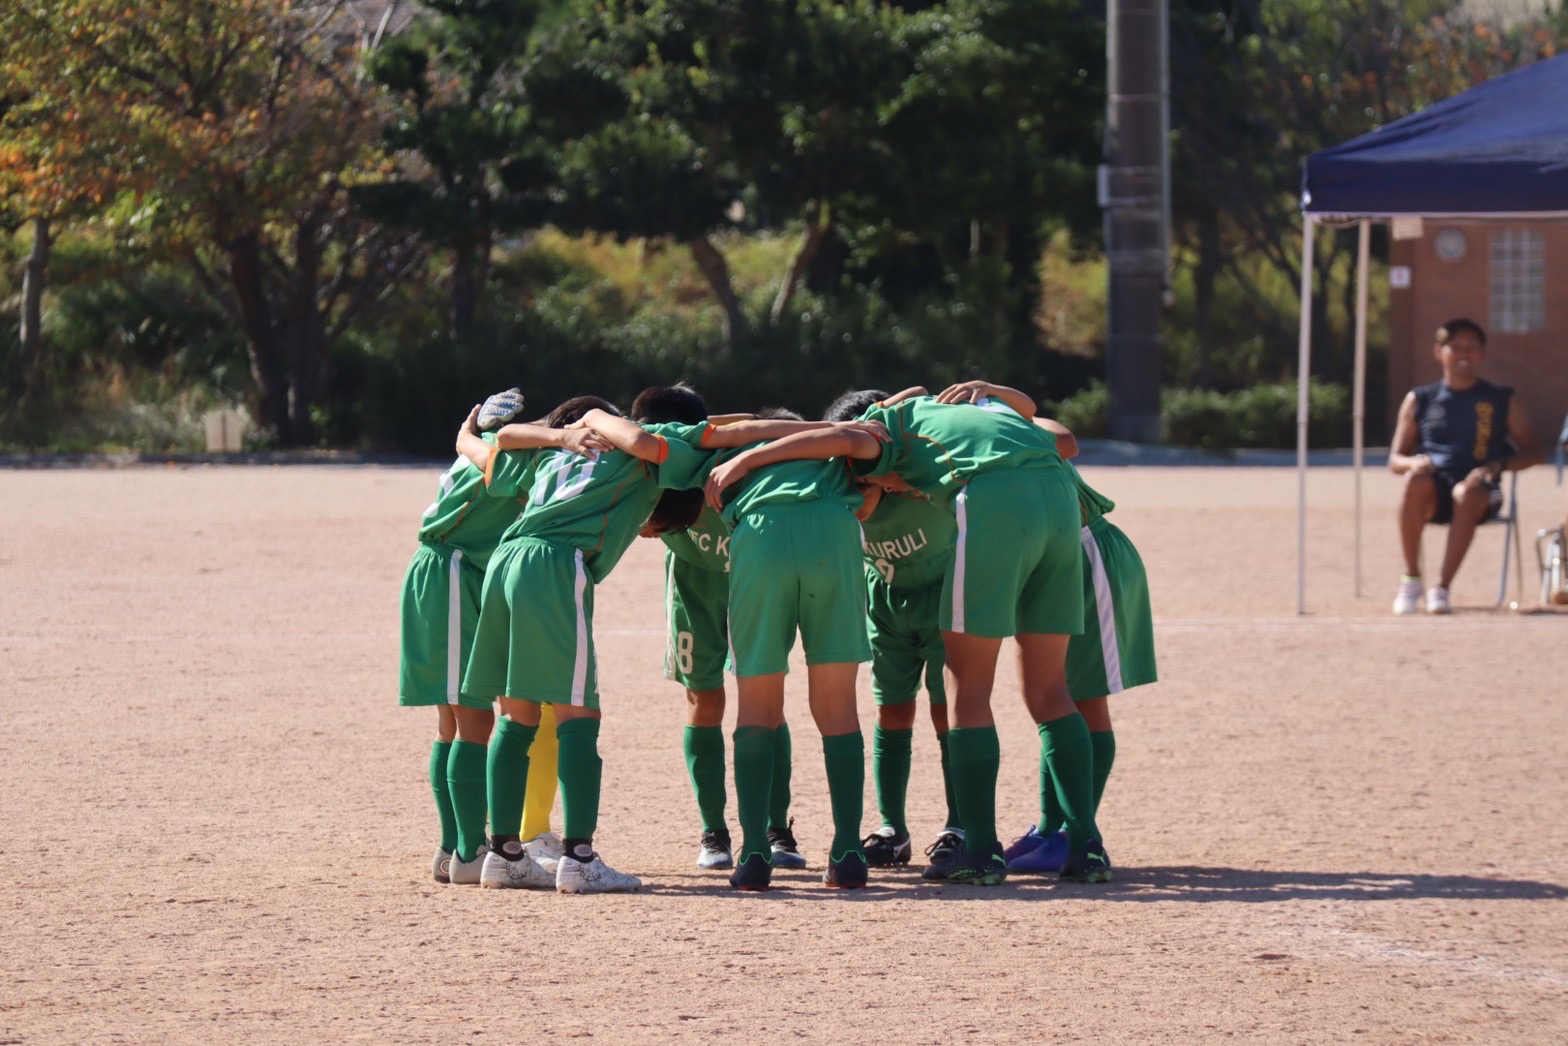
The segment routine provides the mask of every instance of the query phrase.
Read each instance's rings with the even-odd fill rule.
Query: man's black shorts
[[[1429,522],[1437,524],[1447,524],[1452,521],[1453,503],[1453,488],[1467,476],[1468,472],[1455,472],[1436,471],[1434,475],[1436,494],[1436,505],[1434,515]],[[1503,498],[1499,482],[1488,483],[1488,509],[1483,518],[1483,522],[1496,518],[1502,508]]]

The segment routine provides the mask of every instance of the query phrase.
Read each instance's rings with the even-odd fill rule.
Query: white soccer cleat
[[[1420,608],[1420,601],[1422,593],[1422,586],[1419,578],[1406,578],[1401,581],[1399,589],[1393,602],[1392,612],[1397,615],[1408,615],[1417,613]]]
[[[548,889],[555,884],[555,876],[544,869],[524,851],[519,851],[516,857],[510,859],[500,851],[492,850],[485,856],[480,881],[481,887],[504,889]]]
[[[556,872],[558,862],[565,852],[562,840],[556,833],[548,830],[523,843],[523,849],[532,859],[552,875]]]
[[[555,884],[559,893],[587,893],[629,891],[638,889],[642,884],[640,878],[612,869],[596,853],[591,860],[584,862],[567,855],[560,859],[557,870]]]
[[[1441,586],[1433,586],[1426,594],[1426,613],[1443,615],[1450,614],[1452,610],[1450,602],[1448,588]]]
[[[431,872],[434,879],[437,883],[445,884],[450,882],[450,863],[452,859],[452,853],[444,849],[438,848],[432,858]]]
[[[485,858],[489,851],[488,841],[480,844],[473,861],[464,863],[456,853],[451,855],[448,865],[449,882],[455,885],[478,885],[481,881],[482,869]]]

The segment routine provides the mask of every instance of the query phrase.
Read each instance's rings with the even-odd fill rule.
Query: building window
[[[1541,231],[1530,229],[1504,229],[1494,231],[1491,242],[1490,301],[1490,327],[1494,332],[1519,334],[1540,331],[1544,326],[1544,239]]]

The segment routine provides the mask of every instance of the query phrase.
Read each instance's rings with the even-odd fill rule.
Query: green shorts
[[[877,705],[907,704],[915,700],[923,677],[931,705],[946,705],[944,676],[945,651],[938,623],[943,585],[938,582],[918,588],[896,588],[888,586],[875,568],[868,566],[866,571],[868,636],[870,641],[872,692]]]
[[[532,538],[504,541],[493,555],[486,576],[473,648],[463,680],[463,696],[489,700],[497,696],[542,703],[599,708],[592,628],[594,585],[586,570],[580,549]]]
[[[462,701],[460,690],[462,671],[472,646],[480,606],[483,572],[471,566],[462,551],[447,545],[421,544],[411,559],[405,577],[401,597],[401,642],[398,704],[406,706],[453,704],[488,707],[489,701]]]
[[[954,507],[958,530],[953,564],[944,585],[940,620],[943,630],[983,637],[1002,638],[1019,634],[1075,635],[1083,631],[1082,556],[1078,541],[1081,519],[1077,492],[1066,470],[1057,468],[992,471],[975,476],[955,498]]]
[[[694,691],[712,690],[722,686],[728,648],[729,573],[696,566],[666,550],[665,592],[667,621],[667,642],[664,661],[664,676]]]
[[[808,665],[867,661],[870,656],[865,617],[865,587],[860,526],[848,508],[835,501],[806,501],[786,504],[769,504],[743,516],[734,529],[731,544],[729,632],[734,673],[742,677],[785,672],[798,627]]]
[[[1071,637],[1067,657],[1067,679],[1070,696],[1082,702],[1157,681],[1152,618],[1146,572],[1136,548],[1115,525],[1102,518],[1081,529],[1081,554],[1084,560],[1083,590],[1085,606],[1083,634]]]

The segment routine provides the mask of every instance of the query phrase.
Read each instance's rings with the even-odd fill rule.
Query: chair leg
[[[1498,593],[1493,609],[1501,608],[1506,600],[1507,578],[1512,537],[1514,529],[1514,520],[1510,518],[1505,521],[1504,546]]]

